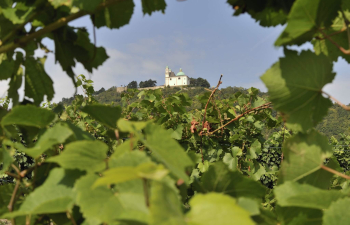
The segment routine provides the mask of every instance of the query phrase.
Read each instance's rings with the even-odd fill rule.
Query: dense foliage
[[[155,80],[150,79],[145,81],[140,81],[139,86],[140,88],[155,87],[157,83],[157,81]]]
[[[98,68],[108,57],[104,49],[91,43],[86,29],[68,26],[68,22],[89,14],[94,27],[118,28],[128,23],[135,7],[132,0],[97,0],[23,1],[7,0],[0,3],[0,79],[10,79],[7,98],[1,102],[0,115],[1,166],[0,217],[10,219],[13,224],[81,224],[85,225],[112,224],[186,224],[191,225],[208,224],[305,224],[344,225],[350,223],[347,208],[350,204],[347,150],[340,145],[349,145],[346,134],[338,141],[332,138],[332,144],[339,147],[334,154],[328,139],[313,128],[323,119],[332,103],[322,87],[334,79],[333,63],[339,56],[348,60],[350,5],[348,0],[297,0],[293,1],[227,0],[237,14],[248,13],[264,27],[287,23],[285,29],[276,42],[276,46],[284,46],[284,55],[261,78],[269,90],[269,100],[261,96],[256,88],[249,88],[246,93],[240,91],[228,96],[218,91],[222,77],[215,88],[197,96],[199,107],[189,108],[193,102],[183,90],[165,95],[161,90],[129,90],[120,95],[122,106],[99,104],[95,98],[93,83],[82,75],[75,77],[72,68],[79,62],[89,71]],[[45,57],[39,58],[34,55],[34,50],[41,48],[52,54],[42,43],[44,36],[55,42],[54,53],[57,61],[72,79],[76,87],[83,87],[84,96],[76,95],[71,103],[65,107],[46,103],[39,107],[45,97],[50,102],[54,93],[52,81],[44,69]],[[142,0],[142,9],[145,15],[159,10],[164,12],[166,5],[164,0]],[[292,45],[300,45],[310,41],[314,46],[314,52],[310,50],[298,52],[288,48]],[[18,91],[23,78],[25,101],[19,102]],[[349,108],[341,104],[344,111]],[[13,106],[9,110],[10,99]]]

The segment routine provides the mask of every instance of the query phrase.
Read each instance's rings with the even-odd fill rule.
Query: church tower
[[[169,69],[169,68],[170,67],[166,66],[165,73],[165,77],[169,77],[169,71],[170,73]]]

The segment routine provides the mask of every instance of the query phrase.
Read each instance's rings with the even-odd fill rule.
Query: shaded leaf
[[[196,224],[207,225],[217,224],[224,225],[231,225],[232,223],[237,224],[251,225],[255,224],[250,217],[250,213],[238,205],[237,204],[235,199],[223,194],[217,193],[210,193],[205,195],[199,194],[195,195],[190,201],[191,208],[190,212],[186,216],[186,220],[188,225],[198,225]]]
[[[14,124],[19,125],[30,126],[39,128],[43,128],[47,126],[52,122],[55,117],[55,115],[53,112],[43,108],[39,108],[31,105],[27,105],[23,106],[17,106],[12,109],[7,115],[2,118],[1,123],[3,127]]]
[[[92,117],[103,124],[108,126],[112,128],[116,128],[117,126],[117,120],[120,118],[121,114],[121,107],[117,106],[118,107],[107,106],[105,105],[95,104],[93,105],[88,105],[81,109],[83,112],[87,113]]]
[[[323,222],[324,225],[345,225],[349,224],[348,217],[349,219],[349,212],[348,208],[350,204],[350,199],[348,198],[344,198],[346,199],[340,199],[335,202],[332,203],[328,209],[324,211]]]
[[[86,140],[82,141],[78,141],[70,143],[66,145],[64,151],[60,155],[52,157],[46,160],[46,162],[53,162],[57,163],[62,167],[68,169],[76,169],[89,171],[94,172],[103,170],[106,166],[106,155],[108,150],[108,146],[104,143],[100,141],[91,141]]]
[[[210,166],[208,171],[202,175],[202,179],[203,188],[208,192],[221,192],[229,195],[235,197],[245,197],[260,198],[265,195],[265,188],[260,183],[242,175],[239,171],[233,171],[235,172],[230,171],[226,165],[221,162],[216,162],[215,164]]]
[[[332,102],[322,96],[322,90],[323,86],[332,81],[335,75],[332,71],[332,64],[325,55],[320,55],[318,56],[310,51],[302,51],[299,56],[297,52],[286,50],[284,58],[280,58],[279,62],[275,63],[261,78],[267,87],[269,95],[275,109],[285,114],[287,121],[287,126],[293,130],[298,131],[306,131],[321,121],[326,114],[329,107],[332,106]]]
[[[284,207],[292,206],[308,208],[321,209],[327,209],[331,204],[333,202],[337,200],[346,196],[345,194],[339,191],[333,190],[325,190],[319,189],[307,184],[300,184],[293,182],[288,181],[281,185],[275,187],[274,191],[278,204]]]

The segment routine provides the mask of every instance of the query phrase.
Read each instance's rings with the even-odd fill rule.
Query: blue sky
[[[265,91],[267,91],[259,77],[275,62],[283,55],[282,49],[272,45],[284,27],[265,28],[261,27],[247,15],[242,15],[238,17],[233,17],[233,9],[223,0],[189,0],[182,2],[167,0],[168,5],[164,14],[157,12],[151,15],[143,15],[140,1],[136,0],[134,13],[129,24],[119,29],[112,30],[105,28],[97,29],[97,45],[105,47],[110,58],[96,71],[90,74],[80,66],[75,67],[75,73],[88,75],[95,83],[95,91],[103,87],[107,89],[113,86],[127,85],[132,80],[140,81],[148,79],[156,79],[159,86],[164,84],[164,71],[167,64],[173,71],[178,72],[181,67],[186,74],[191,77],[202,77],[208,80],[212,86],[216,85],[220,74],[224,74],[222,87],[233,86],[241,86],[247,88],[253,86]],[[54,55],[50,55],[46,64],[46,70],[54,81],[56,93],[54,99],[55,103],[63,97],[72,97],[74,89],[69,78],[62,71],[59,65],[54,65]],[[350,91],[348,87],[350,79],[348,75],[348,65],[341,61],[334,66],[338,74],[333,84],[326,86],[325,90],[346,104],[350,103]],[[89,17],[84,17],[70,24],[76,26],[86,26],[91,32],[92,26]],[[47,45],[53,49],[53,44],[47,40]],[[313,46],[305,45],[302,49],[310,48]],[[0,84],[1,90],[5,83]]]

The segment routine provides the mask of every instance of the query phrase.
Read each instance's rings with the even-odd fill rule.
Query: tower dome
[[[182,68],[180,68],[180,72],[177,73],[176,76],[184,76],[185,74],[182,70]]]

